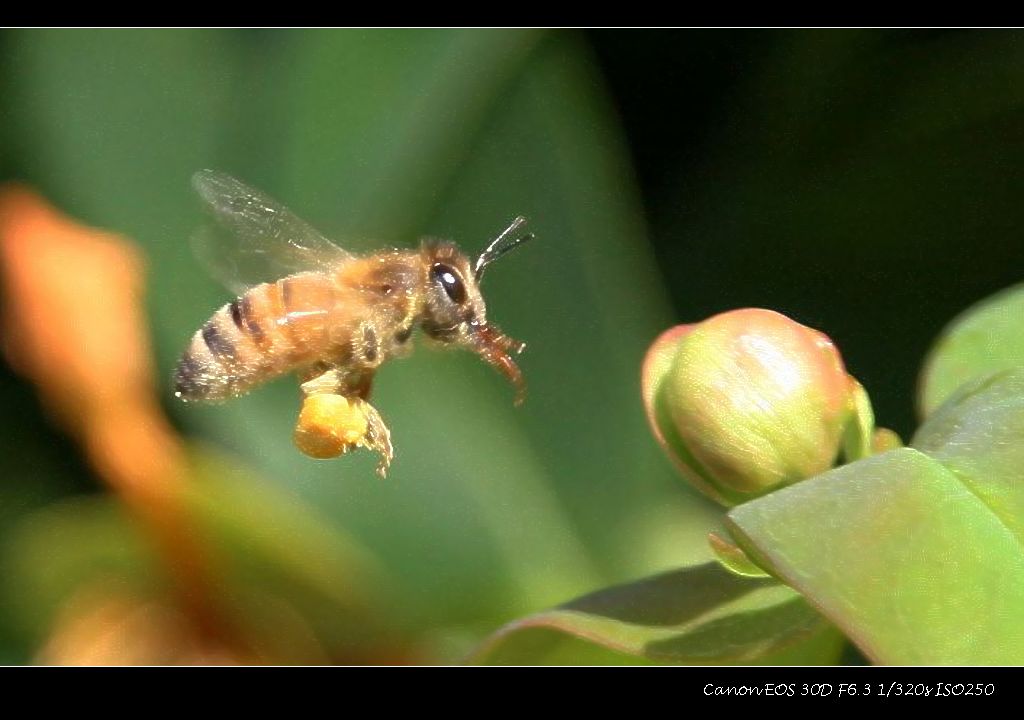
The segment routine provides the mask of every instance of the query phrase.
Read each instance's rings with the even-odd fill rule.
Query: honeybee
[[[220,308],[194,335],[176,368],[173,379],[175,395],[181,400],[215,402],[242,395],[261,383],[285,373],[297,373],[305,399],[295,439],[301,450],[316,457],[332,457],[362,446],[380,454],[379,474],[385,474],[394,454],[387,425],[368,401],[375,372],[385,361],[409,354],[415,330],[443,346],[467,348],[504,374],[516,388],[516,405],[522,402],[525,387],[521,372],[510,355],[522,352],[526,345],[505,335],[488,321],[479,283],[491,262],[534,236],[522,232],[526,220],[519,216],[472,261],[452,242],[423,238],[418,249],[386,249],[366,255],[355,255],[337,246],[280,204],[227,174],[204,169],[193,176],[193,185],[214,220],[196,235],[196,251],[207,270],[238,297]]]

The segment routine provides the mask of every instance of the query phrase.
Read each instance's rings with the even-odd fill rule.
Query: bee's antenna
[[[531,233],[519,235],[518,233],[525,225],[527,221],[525,217],[517,216],[509,226],[498,235],[479,255],[474,266],[474,274],[478,283],[486,267],[495,260],[521,244],[536,237]]]

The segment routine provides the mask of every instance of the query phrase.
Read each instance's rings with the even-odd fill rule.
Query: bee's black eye
[[[441,285],[450,299],[457,304],[461,304],[465,302],[467,298],[466,290],[464,285],[458,274],[450,266],[440,263],[435,263],[431,269],[431,275],[433,279]]]

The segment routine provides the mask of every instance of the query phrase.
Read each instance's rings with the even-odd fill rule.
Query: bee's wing
[[[204,202],[211,218],[193,237],[193,247],[197,256],[212,276],[238,295],[254,285],[299,272],[327,270],[352,257],[286,208],[265,195],[230,176],[213,170],[202,170],[193,175],[193,186]]]

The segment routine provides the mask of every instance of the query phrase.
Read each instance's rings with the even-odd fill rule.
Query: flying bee
[[[445,346],[467,348],[504,374],[516,387],[516,405],[522,401],[525,387],[520,370],[510,355],[525,348],[488,321],[479,282],[490,263],[533,236],[522,232],[526,219],[518,217],[472,262],[454,243],[427,238],[414,250],[391,249],[358,256],[335,245],[280,204],[226,174],[204,169],[193,176],[193,184],[214,220],[196,236],[196,250],[208,270],[238,296],[221,308],[194,334],[174,373],[175,395],[182,400],[216,402],[244,394],[260,384],[285,373],[297,373],[305,399],[294,439],[301,450],[315,457],[332,457],[362,446],[380,454],[379,473],[384,476],[393,456],[389,430],[378,412],[368,401],[375,372],[386,361],[409,354],[414,330]]]

